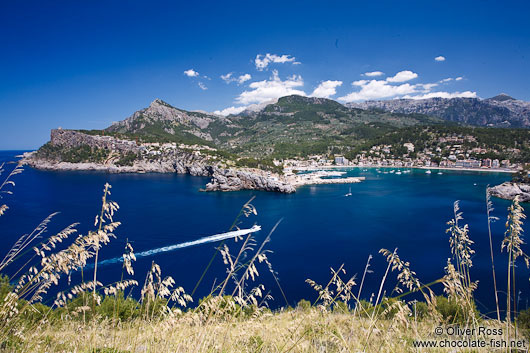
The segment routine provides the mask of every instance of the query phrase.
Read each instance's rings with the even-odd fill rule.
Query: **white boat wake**
[[[153,249],[134,254],[136,258],[146,257],[165,252],[173,251],[177,249],[208,243],[215,242],[237,237],[238,236],[242,236],[262,230],[260,225],[255,225],[249,229],[243,229],[214,235],[201,238],[197,240],[186,242],[168,246]],[[121,257],[105,260],[98,263],[98,266],[107,265],[116,263],[123,262],[123,258]]]

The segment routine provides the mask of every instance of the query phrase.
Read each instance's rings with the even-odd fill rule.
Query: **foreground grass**
[[[380,320],[367,341],[367,336],[371,329],[371,320],[343,313],[323,312],[315,308],[286,311],[266,314],[256,318],[249,317],[241,319],[215,322],[202,325],[193,314],[184,315],[177,320],[157,320],[153,321],[137,320],[117,324],[109,320],[84,324],[79,322],[67,321],[41,327],[33,333],[27,333],[24,340],[19,347],[21,351],[56,352],[362,352],[415,352],[419,350],[413,347],[413,340],[436,338],[433,333],[438,323],[431,321],[410,322],[404,325],[396,325],[395,320]],[[497,321],[485,321],[481,324],[491,327],[501,327]],[[448,351],[448,349],[432,349],[428,352]],[[10,347],[11,351],[15,351],[16,347]]]

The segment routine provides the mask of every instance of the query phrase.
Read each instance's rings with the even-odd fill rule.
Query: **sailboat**
[[[348,193],[344,195],[345,197],[352,196],[351,188],[350,186],[349,191]]]

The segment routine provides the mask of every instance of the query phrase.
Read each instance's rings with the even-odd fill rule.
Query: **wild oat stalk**
[[[524,243],[523,238],[523,220],[526,218],[523,207],[520,205],[518,196],[516,196],[508,210],[509,211],[506,223],[506,232],[501,247],[501,251],[506,248],[508,254],[507,285],[507,306],[506,319],[508,336],[509,336],[511,321],[511,309],[512,293],[515,295],[515,263],[518,257],[522,257],[527,267],[530,265],[530,257],[524,253],[521,247]],[[514,300],[514,314],[516,309]]]
[[[318,296],[313,305],[316,305],[323,312],[328,312],[338,304],[338,300],[347,305],[351,299],[358,301],[358,298],[353,294],[352,290],[356,283],[355,281],[356,277],[355,275],[345,281],[340,276],[341,273],[346,275],[346,271],[344,268],[344,264],[342,264],[337,271],[331,268],[332,277],[326,286],[319,285],[314,281],[308,278],[306,281],[313,289],[317,291]]]
[[[417,278],[415,272],[410,269],[410,263],[406,261],[401,260],[397,253],[397,248],[393,253],[386,249],[381,249],[379,252],[385,256],[388,263],[392,265],[391,271],[398,270],[398,274],[397,278],[398,282],[390,295],[392,295],[394,291],[400,294],[403,293],[403,289],[398,285],[400,284],[410,291],[414,291],[419,290],[421,286],[420,282]]]
[[[157,309],[161,309],[163,314],[169,314],[172,310],[166,305],[170,300],[177,303],[183,307],[186,307],[187,303],[193,301],[192,297],[186,293],[182,287],[177,287],[173,290],[171,289],[175,283],[174,279],[170,276],[163,278],[160,266],[153,261],[151,267],[150,271],[148,271],[144,285],[141,291],[141,303],[145,309],[144,318],[149,321],[153,319]]]
[[[108,237],[108,232],[112,232],[115,228],[121,224],[118,222],[113,222],[113,218],[114,212],[118,210],[119,208],[118,204],[112,201],[108,202],[106,197],[110,195],[111,184],[105,183],[104,190],[102,198],[102,206],[101,211],[99,216],[100,217],[96,216],[94,225],[98,227],[97,234],[103,238]],[[99,237],[95,237],[96,242],[94,247],[95,249],[94,272],[93,282],[97,285],[97,281],[98,259],[100,246],[99,241]],[[96,286],[94,286],[93,291],[93,309],[95,309],[96,297]],[[111,222],[108,224],[104,223]]]
[[[494,291],[496,304],[497,320],[500,321],[500,309],[499,304],[495,270],[494,261],[493,244],[492,239],[491,224],[499,219],[499,218],[492,215],[493,210],[494,210],[492,201],[491,200],[490,190],[488,186],[486,189],[486,200],[487,218],[488,230],[490,249],[490,254],[492,266],[492,272],[494,287]]]
[[[444,286],[454,288],[458,290],[459,296],[455,296],[454,299],[460,301],[463,306],[467,319],[475,320],[474,304],[473,293],[477,287],[478,281],[471,282],[470,269],[473,265],[472,258],[475,252],[471,247],[474,242],[468,237],[469,230],[468,225],[460,226],[459,221],[463,219],[459,206],[459,201],[455,201],[453,210],[454,212],[454,218],[447,223],[450,227],[445,231],[451,235],[449,239],[452,255],[456,263],[456,267],[449,265],[450,261],[448,261],[448,266],[445,270],[455,270],[456,274],[448,273],[444,279]]]
[[[16,167],[13,169],[11,171],[7,176],[2,182],[0,185],[0,199],[2,196],[2,194],[12,194],[12,191],[8,190],[4,190],[6,186],[10,185],[10,186],[14,187],[16,183],[12,180],[11,180],[13,176],[19,174],[23,172],[23,167],[19,162]],[[0,166],[0,175],[5,171],[4,166],[5,168],[5,163],[1,163]],[[2,205],[6,207],[8,206]]]
[[[370,262],[373,258],[371,254],[368,257],[363,274],[359,288],[359,289],[353,315],[355,316],[359,307],[361,306],[360,300],[363,287],[366,275],[366,274],[374,272],[369,269],[370,265]]]
[[[112,220],[112,216],[119,206],[114,202],[107,202],[106,197],[110,185],[106,184],[105,189],[105,195],[103,199],[102,211],[99,217],[99,227],[97,231],[91,232],[84,236],[78,236],[76,240],[64,249],[56,252],[52,252],[58,243],[63,241],[76,231],[72,225],[33,248],[36,254],[40,259],[40,265],[31,266],[18,280],[13,291],[7,296],[6,310],[0,309],[0,330],[4,334],[0,334],[0,339],[4,339],[11,333],[16,331],[15,329],[22,319],[22,315],[31,308],[32,303],[41,301],[52,285],[57,285],[63,274],[70,277],[71,273],[86,266],[88,260],[96,254],[101,246],[110,242],[110,238],[114,237],[113,231],[121,224]],[[35,231],[20,238],[2,262],[2,269],[9,265],[23,249],[44,232],[52,216],[49,216]],[[95,276],[93,281],[74,288],[70,296],[59,292],[53,306],[60,306],[66,304],[66,300],[76,294],[80,293],[88,288],[93,292],[94,305],[101,300],[100,296],[95,295],[96,286],[100,285]],[[18,309],[17,306],[20,299],[26,299],[25,303]],[[95,223],[98,224],[98,216]]]
[[[246,202],[240,210],[229,229],[231,231],[235,229],[239,229],[239,225],[241,222],[242,215],[248,218],[251,214],[257,215],[256,208],[250,203],[254,200],[255,196],[252,196],[250,200]],[[193,296],[201,283],[216,257],[218,252],[222,247],[226,241],[222,241],[217,248],[218,251],[215,251],[210,260],[196,284],[191,294]]]

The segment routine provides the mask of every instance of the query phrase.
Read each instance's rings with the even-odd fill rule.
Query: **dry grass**
[[[117,325],[108,321],[104,321],[94,325],[84,325],[73,322],[64,322],[58,326],[48,326],[33,334],[26,347],[28,351],[53,352],[255,352],[415,352],[411,342],[416,339],[432,338],[432,332],[437,323],[430,321],[417,322],[417,325],[397,326],[390,320],[383,320],[378,323],[365,347],[365,342],[371,323],[369,318],[353,318],[352,314],[324,313],[315,308],[307,310],[294,310],[287,312],[280,312],[242,320],[231,320],[201,325],[194,323],[193,314],[183,315],[178,321],[134,321]],[[497,327],[499,323],[489,322],[488,327]],[[429,349],[433,352],[438,350]],[[439,350],[445,352],[449,350]]]

